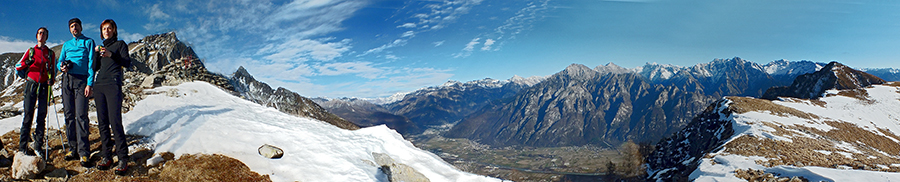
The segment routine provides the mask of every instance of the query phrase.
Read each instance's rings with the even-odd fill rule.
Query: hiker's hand
[[[84,90],[84,93],[85,97],[90,97],[91,94],[92,96],[92,86],[86,86]]]
[[[111,52],[106,49],[107,48],[101,47],[99,49],[100,51],[99,52],[101,57],[109,57],[111,56]]]

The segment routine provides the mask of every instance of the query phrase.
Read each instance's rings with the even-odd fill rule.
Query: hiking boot
[[[34,156],[36,155],[34,151],[33,150],[29,150],[25,149],[25,150],[20,149],[19,151],[21,151],[27,156]]]
[[[99,161],[97,165],[98,169],[105,170],[109,169],[113,164],[113,161],[110,159],[106,157],[104,157]]]
[[[81,156],[80,161],[81,166],[88,168],[90,168],[91,167],[90,160],[87,156]]]
[[[37,155],[39,157],[44,158],[45,154],[44,150],[43,149],[42,145],[39,144],[35,142],[31,144],[33,145],[32,146],[33,152],[31,152],[32,156]],[[26,154],[28,154],[27,152]]]
[[[127,161],[119,161],[117,167],[115,169],[115,174],[122,176],[124,176],[126,174],[128,166],[127,163]]]
[[[72,151],[68,151],[65,156],[64,159],[68,161],[74,160],[78,158],[78,157],[77,153]]]

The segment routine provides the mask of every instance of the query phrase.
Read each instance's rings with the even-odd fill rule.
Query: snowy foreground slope
[[[158,152],[170,151],[176,155],[201,153],[210,154],[221,154],[238,159],[248,165],[251,170],[270,177],[274,181],[387,181],[387,177],[374,163],[373,152],[387,154],[398,163],[406,164],[424,175],[432,181],[502,181],[498,179],[481,176],[460,171],[433,154],[415,147],[394,131],[382,125],[353,131],[341,129],[320,121],[292,116],[233,96],[206,82],[192,82],[170,87],[160,87],[147,91],[155,93],[138,103],[133,110],[125,114],[123,120],[127,134],[149,136],[151,142],[144,144]],[[281,159],[267,159],[258,154],[257,149],[264,144],[270,144],[284,149],[285,153]],[[0,120],[0,129],[7,131],[20,127],[22,119],[21,115]],[[49,115],[48,127],[57,128],[54,116]]]
[[[815,100],[784,98],[774,101],[745,97],[727,97],[711,106],[684,130],[660,143],[659,148],[650,158],[650,177],[656,180],[743,181],[755,177],[747,173],[769,173],[778,178],[802,177],[811,181],[900,181],[900,146],[900,91],[897,82],[853,90],[828,90],[825,97]]]

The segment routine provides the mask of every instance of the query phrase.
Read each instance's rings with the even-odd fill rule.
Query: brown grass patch
[[[96,168],[82,168],[77,160],[69,161],[64,160],[64,153],[59,136],[64,136],[64,132],[52,129],[45,135],[49,139],[48,143],[51,147],[48,164],[43,173],[38,175],[38,180],[51,171],[62,168],[67,170],[70,177],[69,181],[79,182],[112,181],[271,181],[267,175],[260,175],[252,171],[248,167],[238,160],[217,154],[211,155],[186,155],[176,160],[172,160],[173,155],[162,155],[167,160],[171,160],[157,167],[149,167],[145,165],[146,160],[153,156],[153,151],[145,149],[139,149],[131,153],[128,172],[125,176],[119,176],[114,174],[113,170],[100,170]],[[17,130],[8,132],[0,137],[3,143],[3,149],[13,153],[17,151],[19,139],[19,134]],[[99,136],[97,126],[92,126],[90,138],[92,152],[99,150]],[[138,136],[127,136],[128,144],[133,145],[139,142],[144,137]],[[10,175],[10,168],[0,168],[0,175]],[[91,157],[92,161],[97,161],[101,158],[96,153]],[[151,171],[160,171],[151,175]]]
[[[173,161],[167,162],[165,166],[158,175],[160,180],[165,181],[271,181],[267,175],[261,175],[252,171],[243,163],[239,160],[218,154],[209,155],[205,154],[192,155],[190,154],[185,154],[178,159]]]
[[[747,169],[748,170],[738,169],[734,171],[736,177],[741,178],[747,180],[751,182],[766,181],[791,182],[808,182],[809,180],[801,176],[800,177],[796,176],[790,177],[778,177],[781,176],[771,173],[767,173],[761,170]]]
[[[829,125],[836,128],[826,132],[817,129],[799,126],[797,127],[802,128],[819,135],[835,140],[842,141],[853,144],[862,144],[865,146],[871,147],[889,154],[892,155],[900,155],[900,144],[886,137],[861,128],[853,123],[832,121],[824,121]]]
[[[747,97],[726,97],[733,102],[729,108],[740,114],[748,112],[755,111],[761,112],[768,111],[775,115],[785,117],[789,115],[795,116],[800,118],[809,119],[818,119],[819,116],[792,108],[776,104],[771,101],[763,99],[759,99]]]
[[[875,102],[874,100],[870,100],[866,89],[851,89],[849,90],[842,90],[836,94],[838,95],[853,98],[870,103],[870,104]]]
[[[847,166],[856,169],[879,171],[900,172],[900,167],[890,166],[900,162],[896,156],[889,156],[877,151],[882,151],[891,155],[897,155],[896,151],[900,151],[900,145],[886,137],[870,132],[850,123],[828,121],[827,123],[836,129],[826,132],[813,128],[800,126],[774,127],[770,124],[766,125],[776,129],[776,133],[788,134],[800,132],[820,136],[815,138],[801,137],[794,137],[789,141],[785,141],[756,137],[747,135],[741,136],[726,144],[724,152],[746,156],[760,156],[770,159],[767,161],[757,161],[757,163],[768,167],[780,165],[807,166],[816,166],[834,168],[841,166]],[[844,150],[834,145],[838,140],[854,145],[862,154]],[[836,152],[850,153],[852,158],[843,155]],[[816,150],[832,152],[827,155]],[[892,137],[898,137],[892,134],[887,134]],[[878,165],[890,167],[882,168]]]

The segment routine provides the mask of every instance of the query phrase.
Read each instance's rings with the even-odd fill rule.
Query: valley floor
[[[579,147],[558,147],[546,148],[524,147],[509,147],[495,148],[465,139],[449,138],[434,135],[413,137],[412,141],[417,147],[434,153],[461,170],[481,175],[516,181],[605,181],[614,180],[641,181],[643,172],[641,167],[625,165],[629,155],[623,152],[604,148],[587,146]],[[610,163],[614,164],[615,173],[609,174]]]

